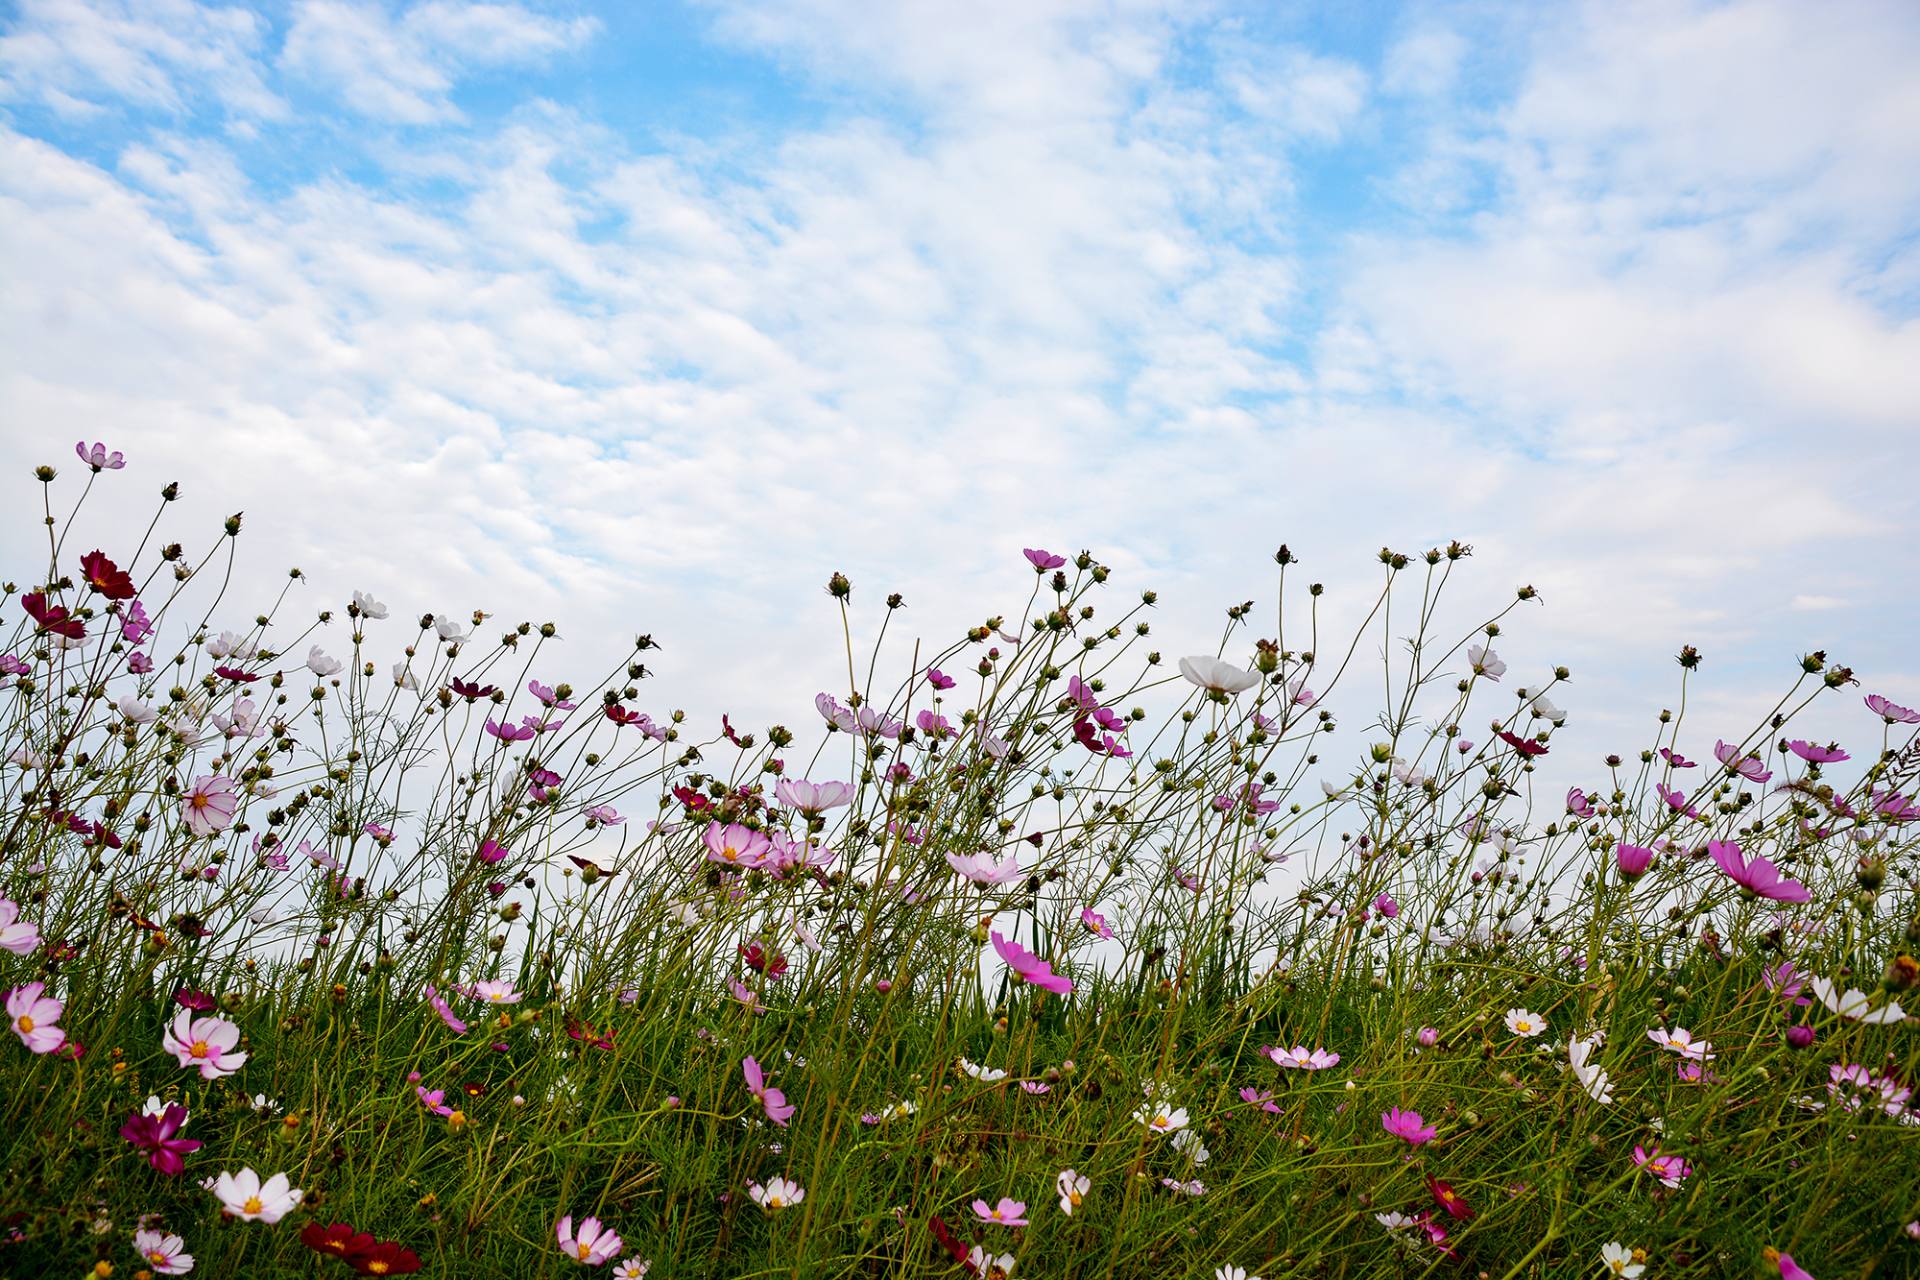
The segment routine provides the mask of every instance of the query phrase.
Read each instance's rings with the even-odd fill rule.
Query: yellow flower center
[[[242,1212],[246,1214],[260,1214],[264,1208],[263,1203],[258,1196],[251,1196],[243,1203]]]
[[[33,1020],[30,1016],[22,1015],[17,1020],[17,1027],[22,1034],[30,1033],[36,1028]]]
[[[1068,1197],[1071,1203],[1076,1207],[1081,1204],[1083,1198],[1082,1193],[1076,1190],[1069,1190]]]
[[[382,1275],[387,1274],[391,1268],[390,1264],[383,1259],[374,1259],[365,1264],[367,1272],[371,1274]]]
[[[577,1243],[576,1248],[579,1258],[583,1260],[589,1258],[592,1252],[591,1246],[585,1243]]]
[[[767,1198],[767,1205],[771,1208],[779,1208],[785,1206],[785,1201],[783,1197],[777,1193],[771,1193]]]
[[[996,1207],[991,1212],[992,1217],[997,1220],[1002,1218],[1002,1211]]]
[[[210,1053],[209,1045],[203,1040],[195,1040],[190,1049],[191,1056],[198,1058],[207,1058]]]
[[[148,1253],[148,1257],[151,1262],[158,1264],[166,1262],[168,1258],[166,1254],[158,1250],[155,1250]]]
[[[193,809],[198,810],[206,808],[210,803],[210,798],[206,795],[202,793],[195,793],[190,798],[190,803]]]
[[[731,845],[723,847],[722,854],[723,858],[730,861],[735,860],[738,856],[738,851]]]

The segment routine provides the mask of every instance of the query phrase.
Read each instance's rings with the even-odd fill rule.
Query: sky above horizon
[[[290,563],[306,570],[299,615],[368,589],[403,616],[485,610],[559,622],[579,683],[642,630],[661,640],[653,708],[806,725],[815,690],[845,684],[839,625],[822,586],[846,571],[865,638],[894,590],[909,602],[891,634],[935,647],[990,614],[1017,616],[1033,580],[1020,548],[1088,549],[1113,569],[1115,606],[1157,589],[1156,645],[1172,656],[1216,644],[1227,604],[1272,598],[1273,549],[1285,542],[1327,588],[1329,631],[1371,603],[1379,550],[1474,545],[1454,587],[1461,626],[1538,587],[1500,645],[1518,684],[1572,666],[1564,697],[1581,760],[1639,747],[1676,691],[1680,645],[1701,648],[1696,747],[1746,730],[1818,647],[1855,666],[1872,690],[1920,702],[1913,551],[1920,524],[1920,8],[1901,3],[1267,5],[1075,0],[953,4],[788,0],[614,5],[306,0],[246,7],[181,0],[11,0],[0,7],[0,435],[12,465],[0,517],[6,576],[37,573],[33,462],[79,477],[72,441],[102,439],[131,460],[88,520],[102,546],[136,540],[161,482],[184,483],[168,537],[210,542],[226,512],[248,511],[237,616],[266,607]],[[1856,690],[1816,730],[1864,737]]]

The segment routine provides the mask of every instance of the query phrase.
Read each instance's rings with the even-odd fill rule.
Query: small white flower
[[[1635,1260],[1636,1252],[1617,1241],[1604,1244],[1601,1249],[1602,1259],[1609,1275],[1622,1277],[1626,1280],[1634,1280],[1645,1272],[1646,1265]]]
[[[1062,1170],[1057,1174],[1056,1183],[1061,1211],[1070,1216],[1082,1202],[1090,1187],[1090,1179],[1070,1168]]]
[[[1840,995],[1833,982],[1823,977],[1814,977],[1808,981],[1814,993],[1829,1010],[1844,1019],[1874,1025],[1899,1022],[1906,1016],[1897,1001],[1890,1000],[1879,1009],[1872,1009],[1867,994],[1856,988],[1850,988]]]
[[[1544,1018],[1524,1008],[1514,1008],[1507,1011],[1504,1020],[1509,1031],[1516,1035],[1529,1038],[1536,1037],[1546,1031],[1546,1023]]]
[[[443,615],[435,615],[432,622],[440,639],[453,643],[463,642],[471,636],[472,632],[471,628],[464,628],[458,623]]]
[[[1533,698],[1531,704],[1534,714],[1542,719],[1555,722],[1559,722],[1565,719],[1565,712],[1554,704],[1542,694]]]
[[[338,674],[343,668],[341,663],[325,654],[318,645],[311,647],[306,659],[306,665],[314,675],[324,678]]]
[[[388,617],[388,608],[369,594],[355,590],[353,594],[353,603],[361,615],[369,619],[380,620]]]
[[[749,1193],[752,1199],[766,1211],[772,1213],[799,1203],[806,1194],[799,1184],[784,1177],[774,1177],[765,1184],[749,1183]]]
[[[986,1082],[994,1082],[1007,1078],[1008,1074],[1006,1070],[986,1067],[973,1063],[962,1056],[957,1063],[963,1072],[976,1079]]]
[[[130,694],[120,696],[115,705],[122,716],[132,724],[145,724],[153,722],[157,717],[157,712],[153,707]]]
[[[417,679],[410,669],[410,664],[405,661],[399,661],[394,664],[393,671],[393,680],[397,687],[412,691],[419,692],[420,686]]]
[[[1188,1112],[1183,1108],[1173,1108],[1150,1103],[1144,1104],[1133,1113],[1133,1119],[1157,1134],[1173,1133],[1185,1128],[1189,1122]]]
[[[1204,656],[1182,657],[1178,664],[1180,671],[1189,682],[1202,689],[1210,692],[1236,695],[1259,684],[1261,675],[1214,657]]]
[[[221,1171],[211,1189],[222,1202],[225,1213],[243,1220],[275,1223],[298,1205],[305,1195],[303,1190],[291,1187],[287,1173],[277,1173],[263,1183],[256,1172],[249,1168],[245,1168],[237,1175]]]

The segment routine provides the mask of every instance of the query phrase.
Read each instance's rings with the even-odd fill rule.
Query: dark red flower
[[[495,686],[470,683],[454,678],[451,683],[453,693],[471,702],[484,698],[490,697],[496,690]]]
[[[729,742],[738,747],[743,747],[747,745],[739,736],[731,725],[729,717],[724,713],[722,717],[723,734]]]
[[[216,666],[214,670],[214,674],[235,683],[251,683],[259,679],[258,675],[247,673],[236,668],[225,666]]]
[[[928,1220],[929,1230],[941,1247],[970,1275],[979,1275],[978,1270],[971,1261],[968,1250],[954,1237],[951,1231],[938,1215],[931,1215]]]
[[[182,1007],[199,1012],[210,1012],[216,1007],[215,999],[211,994],[191,988],[181,988],[174,993],[173,1000]]]
[[[420,1259],[413,1251],[391,1241],[380,1241],[369,1249],[350,1256],[346,1259],[354,1270],[362,1274],[379,1276],[407,1274],[419,1271],[423,1265]]]
[[[119,568],[99,549],[82,556],[81,565],[86,581],[98,593],[110,599],[121,600],[132,598],[137,592],[128,574]]]
[[[336,1222],[324,1228],[316,1222],[310,1222],[302,1230],[299,1237],[302,1243],[314,1251],[337,1258],[348,1259],[374,1248],[377,1243],[371,1234],[360,1233],[348,1222]]]
[[[752,969],[765,974],[772,979],[778,979],[788,971],[789,966],[785,956],[775,952],[770,958],[758,941],[736,947],[738,952]]]
[[[1501,730],[1498,736],[1522,755],[1529,758],[1546,754],[1549,748],[1547,744],[1523,738],[1509,731]]]
[[[709,798],[690,787],[683,785],[672,787],[672,795],[692,814],[697,814],[709,807],[712,803]]]
[[[1455,1219],[1468,1220],[1475,1216],[1475,1211],[1454,1190],[1447,1182],[1435,1178],[1429,1175],[1426,1180],[1429,1188],[1439,1206]]]
[[[44,592],[30,592],[21,597],[21,605],[43,631],[76,640],[85,639],[84,623],[70,616],[65,606],[48,604]]]
[[[590,1024],[568,1023],[566,1032],[573,1039],[582,1041],[586,1044],[604,1050],[611,1050],[615,1047],[611,1035],[600,1036]]]

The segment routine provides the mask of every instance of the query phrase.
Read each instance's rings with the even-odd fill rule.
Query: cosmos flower
[[[1090,908],[1083,908],[1080,913],[1080,919],[1083,926],[1096,937],[1109,940],[1116,936],[1105,918]]]
[[[1638,1250],[1630,1249],[1618,1242],[1608,1242],[1601,1247],[1601,1258],[1608,1275],[1621,1277],[1625,1280],[1637,1280],[1646,1270],[1645,1263],[1635,1260],[1640,1255]]]
[[[212,1016],[195,1018],[191,1009],[181,1009],[163,1034],[162,1048],[175,1055],[180,1066],[198,1068],[203,1079],[214,1080],[237,1072],[250,1055],[235,1050],[241,1036],[239,1028],[229,1020]]]
[[[1252,688],[1260,683],[1261,678],[1258,672],[1248,670],[1212,656],[1200,655],[1180,658],[1178,665],[1183,676],[1195,686],[1211,693],[1232,696]]]
[[[188,828],[195,836],[206,837],[225,829],[232,822],[238,806],[238,792],[232,780],[224,775],[208,775],[197,778],[180,803],[181,815]]]
[[[1002,1196],[996,1204],[989,1206],[986,1201],[977,1198],[971,1206],[976,1216],[984,1223],[1015,1227],[1030,1225],[1025,1215],[1027,1207],[1025,1203]]]
[[[125,458],[121,451],[108,451],[104,443],[96,442],[90,446],[83,440],[76,443],[76,452],[81,461],[95,473],[110,469],[122,469],[125,465]]]
[[[1653,849],[1620,842],[1616,850],[1616,864],[1624,877],[1635,878],[1645,873],[1653,858]]]
[[[1042,549],[1027,548],[1023,550],[1024,556],[1034,567],[1039,574],[1065,566],[1066,561],[1064,557],[1050,553]]]
[[[462,994],[471,999],[485,1003],[509,1005],[519,1003],[523,998],[510,980],[482,980],[454,988]]]
[[[944,857],[955,872],[980,885],[991,885],[1007,883],[1018,879],[1025,874],[1019,866],[1015,857],[1010,855],[1003,861],[997,860],[988,852],[957,854],[949,851]]]
[[[1268,1047],[1262,1050],[1275,1064],[1284,1068],[1311,1071],[1323,1070],[1338,1064],[1341,1059],[1339,1054],[1320,1048],[1309,1049],[1303,1046],[1297,1046],[1285,1050],[1275,1047]]]
[[[1418,1112],[1392,1108],[1381,1114],[1382,1127],[1388,1133],[1416,1146],[1433,1141],[1437,1136],[1437,1128],[1425,1125],[1422,1117]]]
[[[129,1118],[118,1132],[127,1142],[147,1152],[150,1166],[167,1176],[178,1176],[184,1169],[183,1156],[199,1149],[204,1143],[199,1140],[181,1138],[177,1136],[190,1117],[187,1109],[177,1103],[170,1103],[157,1115],[144,1111]]]
[[[799,1203],[804,1199],[805,1191],[799,1184],[783,1176],[776,1176],[763,1185],[756,1183],[749,1183],[749,1196],[766,1211],[770,1214]]]
[[[191,1272],[194,1266],[194,1257],[186,1251],[183,1237],[154,1230],[140,1229],[133,1234],[133,1246],[147,1268],[160,1275],[181,1275]]]
[[[1787,749],[1793,754],[1810,763],[1821,764],[1842,762],[1851,759],[1851,755],[1836,744],[1824,746],[1817,745],[1805,740],[1796,739],[1787,742]]]
[[[1682,1157],[1663,1155],[1657,1145],[1650,1153],[1637,1143],[1633,1148],[1632,1159],[1635,1166],[1643,1168],[1669,1189],[1676,1189],[1694,1170]]]
[[[1070,1216],[1082,1203],[1090,1187],[1090,1178],[1069,1168],[1060,1171],[1056,1176],[1056,1185],[1061,1212]]]
[[[338,674],[343,670],[343,666],[339,661],[328,656],[317,644],[310,647],[305,663],[311,673],[320,678],[327,678]]]
[[[556,1238],[563,1253],[582,1265],[600,1266],[611,1260],[621,1250],[623,1242],[618,1234],[601,1223],[597,1217],[589,1216],[582,1221],[576,1234],[571,1214],[561,1219],[556,1228]]]
[[[5,950],[19,956],[28,955],[41,945],[42,939],[37,925],[20,920],[18,904],[10,899],[0,898],[0,950]]]
[[[1490,648],[1479,645],[1470,645],[1467,651],[1470,667],[1476,674],[1497,683],[1508,669],[1507,664]]]
[[[274,1224],[296,1207],[304,1197],[305,1191],[291,1187],[288,1175],[284,1172],[273,1175],[263,1183],[257,1173],[249,1167],[236,1174],[221,1171],[211,1189],[222,1204],[225,1214],[245,1220]]]
[[[1605,1070],[1591,1063],[1591,1054],[1598,1044],[1598,1037],[1580,1038],[1569,1039],[1567,1050],[1570,1069],[1581,1086],[1594,1100],[1602,1104],[1612,1103],[1612,1088],[1610,1076]]]
[[[1015,982],[1026,982],[1045,990],[1065,995],[1072,991],[1072,982],[1064,976],[1054,973],[1050,964],[1008,940],[996,930],[989,935],[995,951],[1007,965]]]
[[[1750,859],[1744,858],[1738,845],[1731,841],[1714,841],[1708,842],[1708,850],[1715,863],[1735,882],[1758,896],[1781,902],[1808,902],[1811,896],[1805,886],[1797,881],[1783,877],[1776,866],[1763,856],[1755,855]]]
[[[1881,695],[1874,694],[1865,696],[1865,704],[1875,715],[1879,716],[1887,723],[1920,724],[1920,712],[1892,702]]]
[[[1849,988],[1843,993],[1838,993],[1835,983],[1823,977],[1814,977],[1807,982],[1814,994],[1828,1009],[1843,1019],[1874,1025],[1899,1022],[1906,1016],[1897,1001],[1891,1000],[1877,1009],[1872,1008],[1868,994],[1856,988]]]
[[[977,1080],[990,1083],[1006,1079],[1009,1073],[1003,1069],[988,1067],[974,1063],[962,1056],[957,1061],[961,1071]]]
[[[66,1031],[55,1024],[64,1014],[64,1002],[44,996],[44,983],[35,980],[12,990],[7,995],[4,1006],[11,1028],[25,1046],[35,1054],[52,1053],[66,1042]]]
[[[1171,1108],[1164,1105],[1150,1102],[1141,1105],[1133,1114],[1133,1119],[1157,1135],[1176,1132],[1185,1128],[1189,1122],[1188,1112],[1183,1108]]]
[[[968,1252],[967,1261],[971,1274],[985,1280],[1009,1280],[1013,1273],[1017,1260],[1013,1254],[995,1255],[976,1245]]]
[[[810,816],[850,803],[854,794],[852,784],[837,781],[818,783],[803,780],[782,778],[775,783],[776,796],[782,804]]]
[[[766,1085],[762,1068],[754,1057],[748,1056],[742,1060],[743,1073],[750,1093],[762,1105],[769,1120],[780,1127],[787,1127],[796,1107],[786,1101],[784,1093],[779,1089]]]
[[[729,867],[750,868],[762,866],[771,847],[766,835],[741,824],[712,822],[708,825],[702,836],[708,860]]]
[[[1545,1018],[1524,1008],[1512,1008],[1505,1013],[1504,1022],[1508,1030],[1515,1035],[1527,1038],[1537,1037],[1546,1030]]]
[[[1685,1059],[1696,1061],[1706,1061],[1714,1058],[1710,1042],[1703,1040],[1696,1040],[1687,1028],[1675,1027],[1671,1033],[1660,1026],[1646,1031],[1648,1039],[1661,1047],[1679,1054]]]

